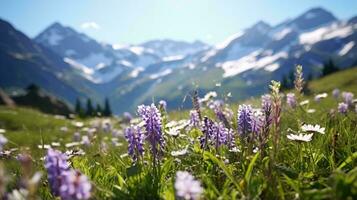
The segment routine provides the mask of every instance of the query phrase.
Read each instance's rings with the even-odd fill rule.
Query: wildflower
[[[79,142],[80,140],[81,135],[80,134],[79,132],[75,132],[73,136],[73,141],[75,142]]]
[[[3,146],[8,142],[7,138],[1,134],[0,135],[0,151],[4,150],[3,149]]]
[[[274,127],[273,136],[273,141],[274,151],[277,151],[278,147],[279,140],[280,136],[280,127],[281,109],[281,105],[280,86],[281,86],[280,82],[275,81],[271,81],[270,90],[271,88],[271,93],[273,100],[273,115],[272,119]]]
[[[321,134],[325,134],[325,129],[324,127],[320,127],[320,125],[316,124],[317,125],[305,124],[301,127],[301,129],[302,131],[307,132],[316,132]]]
[[[295,74],[295,78],[294,83],[296,91],[300,94],[302,93],[303,89],[304,81],[303,76],[302,67],[301,65],[297,65],[296,68]]]
[[[269,112],[271,111],[272,103],[271,95],[267,94],[266,94],[262,96],[261,97],[262,104],[262,108],[265,114],[266,112],[267,114],[267,110]]]
[[[67,130],[69,129],[65,126],[64,126],[60,128],[60,131],[65,132],[69,131]]]
[[[291,108],[295,108],[297,104],[296,98],[294,93],[288,93],[287,96],[287,103]]]
[[[189,125],[191,128],[195,128],[193,127],[198,128],[200,125],[200,121],[198,112],[195,110],[191,110],[190,113],[190,118]]]
[[[251,122],[252,127],[252,131],[256,136],[261,132],[264,122],[264,118],[263,113],[259,110],[257,110],[253,112],[252,123]]]
[[[160,100],[159,102],[159,106],[160,110],[165,111],[166,111],[167,107],[167,102],[163,100]]]
[[[305,134],[299,133],[298,135],[292,134],[287,135],[287,138],[291,140],[299,141],[308,142],[312,140],[313,133],[309,134]]]
[[[204,149],[206,149],[208,146],[208,142],[209,144],[210,139],[214,133],[215,130],[214,123],[212,120],[207,117],[204,117],[202,129],[203,134],[204,134],[200,139],[201,148]]]
[[[244,105],[240,105],[238,111],[238,132],[243,136],[247,136],[248,133],[252,132],[252,123],[253,111],[251,106],[243,104]]]
[[[198,101],[201,103],[207,102],[213,98],[217,97],[217,93],[215,91],[211,91],[205,94],[207,95],[203,96],[205,97],[201,99]]]
[[[176,178],[174,186],[176,191],[176,195],[180,198],[187,200],[194,200],[199,199],[200,195],[202,194],[203,190],[199,181],[195,180],[193,176],[188,172],[184,171],[178,171],[176,174]]]
[[[69,169],[69,166],[67,162],[67,155],[60,152],[61,151],[54,150],[50,148],[51,149],[48,149],[47,155],[45,159],[45,167],[48,173],[48,180],[50,185],[51,191],[54,196],[59,196],[60,192],[60,188],[62,180],[61,174]]]
[[[82,128],[84,125],[84,123],[82,122],[76,121],[78,122],[72,122],[73,125],[78,128]]]
[[[227,126],[229,126],[229,123],[223,111],[224,106],[224,102],[221,100],[216,100],[211,103],[210,107],[215,113],[217,118],[221,121]]]
[[[61,199],[66,200],[80,200],[89,199],[91,195],[90,193],[91,189],[91,184],[86,176],[75,170],[69,170],[62,173],[62,183],[59,189],[60,191],[60,195]]]
[[[342,95],[342,97],[344,101],[344,103],[348,105],[349,106],[351,106],[353,104],[353,100],[354,94],[350,92],[343,92]]]
[[[202,121],[202,118],[200,108],[200,104],[198,95],[198,91],[196,90],[195,89],[192,99],[193,107],[196,111],[198,115],[200,121]]]
[[[342,102],[338,104],[338,112],[343,114],[347,114],[348,110],[348,104]]]
[[[301,101],[300,104],[301,106],[309,104],[309,100],[303,100],[305,101]]]
[[[125,137],[129,144],[128,145],[128,154],[132,157],[133,161],[137,161],[138,157],[142,156],[144,152],[143,142],[144,138],[139,127],[135,126],[132,126],[125,129]]]
[[[146,139],[147,140],[148,140],[151,145],[151,150],[153,155],[156,156],[161,153],[164,146],[164,139],[162,134],[161,123],[161,115],[159,111],[154,104],[151,104],[151,106],[148,106],[142,105],[138,107],[138,112],[142,119],[145,124],[144,125],[146,132],[145,131]]]
[[[87,135],[83,135],[85,136],[82,136],[82,140],[81,143],[86,146],[90,146],[91,142],[88,136]]]
[[[133,118],[131,114],[128,112],[124,112],[123,115],[123,121],[126,123],[130,123]]]
[[[333,97],[337,99],[338,98],[340,94],[340,90],[336,88],[336,90],[335,88],[332,92]]]
[[[308,108],[307,113],[315,113],[316,111],[316,109],[309,109]]]
[[[329,95],[326,93],[322,93],[317,95],[314,97],[314,99],[316,102],[320,102],[320,100],[327,97]]]
[[[187,154],[187,148],[184,149],[176,151],[171,151],[171,155],[175,157],[178,156],[182,156]]]

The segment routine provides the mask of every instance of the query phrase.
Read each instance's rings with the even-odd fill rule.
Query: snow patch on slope
[[[345,55],[354,47],[355,43],[356,42],[352,41],[344,45],[341,49],[342,50],[339,50],[338,54],[339,56],[343,56]]]
[[[232,61],[228,61],[217,65],[218,67],[222,67],[224,71],[223,78],[237,75],[245,71],[252,69],[257,69],[264,68],[265,70],[272,71],[276,70],[280,66],[276,63],[279,59],[283,58],[287,58],[288,56],[287,52],[280,52],[273,55],[268,55],[261,58],[257,58],[258,56],[261,52],[260,51],[256,51],[252,53],[237,60]]]

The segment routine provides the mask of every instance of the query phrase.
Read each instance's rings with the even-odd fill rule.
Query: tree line
[[[93,105],[91,99],[88,98],[85,106],[82,106],[82,103],[77,97],[75,107],[75,112],[78,116],[82,118],[89,117],[108,117],[112,116],[112,113],[110,104],[108,98],[105,98],[104,104],[103,108],[98,102],[95,107]]]

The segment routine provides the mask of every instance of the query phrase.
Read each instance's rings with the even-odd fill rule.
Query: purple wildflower
[[[193,95],[192,98],[193,108],[195,109],[198,114],[200,121],[202,121],[202,118],[200,108],[200,104],[199,99],[198,92],[199,91],[195,90]]]
[[[216,148],[217,151],[219,149],[217,148],[223,145],[227,144],[228,129],[222,124],[224,123],[215,123],[214,126],[214,133],[212,139],[212,141]]]
[[[166,111],[167,107],[167,102],[164,100],[160,100],[159,102],[159,106],[160,110],[165,111]]]
[[[256,135],[254,136],[258,136],[260,134],[264,124],[264,117],[263,113],[259,111],[255,111],[253,114],[252,121],[252,132]]]
[[[73,141],[75,142],[79,142],[81,140],[81,136],[79,132],[75,132],[73,136]]]
[[[335,88],[332,92],[333,97],[337,99],[338,98],[340,94],[340,90],[336,88],[336,90]]]
[[[190,113],[190,117],[189,124],[191,128],[195,128],[193,127],[197,128],[200,127],[200,122],[199,115],[196,110],[191,110]]]
[[[146,131],[145,133],[146,137],[146,141],[147,139],[151,145],[151,150],[154,157],[158,156],[162,151],[164,146],[164,139],[162,134],[161,123],[161,115],[159,111],[154,104],[151,104],[151,106],[148,106],[142,105],[138,107],[138,112],[145,124],[144,126]]]
[[[142,156],[144,152],[143,142],[144,138],[144,136],[141,132],[140,128],[136,126],[132,126],[125,129],[125,137],[128,142],[128,154],[132,157],[133,161],[137,161],[138,157]]]
[[[176,178],[174,186],[175,188],[177,197],[187,200],[194,200],[199,199],[201,194],[203,191],[203,189],[200,182],[194,179],[194,177],[189,173],[185,171],[178,171],[176,174]]]
[[[133,118],[131,114],[128,112],[124,112],[123,115],[123,121],[126,123],[130,123],[130,122]]]
[[[253,111],[251,106],[243,104],[244,105],[240,105],[238,111],[238,131],[243,137],[247,136],[248,133],[252,132],[252,123]]]
[[[62,200],[82,200],[89,199],[91,195],[90,193],[91,189],[91,184],[87,177],[78,171],[71,169],[73,170],[69,170],[62,173],[62,183],[59,189],[60,191],[60,196]]]
[[[262,96],[261,95],[262,108],[265,114],[268,111],[270,114],[272,106],[272,102],[271,95],[267,94]]]
[[[216,115],[217,118],[221,121],[228,127],[230,126],[230,125],[225,115],[224,110],[224,101],[222,100],[216,100],[214,101],[210,104],[210,108],[213,110]]]
[[[209,117],[204,117],[202,130],[203,134],[203,135],[200,139],[201,148],[203,149],[207,149],[210,139],[214,133],[214,128],[215,130],[214,123],[211,119],[207,118]]]
[[[348,104],[341,102],[343,103],[339,103],[338,106],[338,112],[343,114],[347,114],[348,110]]]
[[[59,196],[60,192],[60,188],[62,181],[62,179],[61,174],[69,169],[69,166],[67,162],[67,155],[62,153],[59,151],[51,149],[48,149],[47,155],[45,159],[45,167],[48,173],[48,179],[52,193],[55,196]]]
[[[353,100],[354,94],[350,92],[344,92],[342,93],[342,97],[344,101],[344,103],[345,103],[349,106],[351,106],[353,104]]]
[[[295,108],[297,104],[296,98],[294,93],[289,93],[285,96],[287,96],[287,103],[291,108]]]

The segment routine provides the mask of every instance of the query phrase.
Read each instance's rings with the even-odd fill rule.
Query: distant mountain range
[[[267,91],[267,83],[272,79],[280,79],[294,68],[296,64],[302,64],[306,75],[316,75],[320,74],[323,63],[332,58],[340,67],[347,67],[357,63],[357,16],[347,20],[339,20],[331,13],[321,8],[313,8],[295,18],[287,20],[274,26],[262,21],[258,22],[240,33],[235,34],[222,43],[212,46],[199,41],[191,43],[187,42],[170,40],[155,40],[136,45],[120,46],[100,43],[84,34],[55,22],[32,40],[4,21],[0,21],[0,86],[9,92],[13,91],[33,82],[68,102],[73,103],[76,97],[83,98],[89,97],[101,102],[107,96],[111,101],[112,107],[115,113],[121,113],[127,110],[132,111],[139,104],[166,99],[170,108],[187,107],[191,102],[186,98],[194,88],[198,88],[201,94],[211,90],[215,90],[222,94],[231,93],[231,100],[242,99],[261,94]]]

